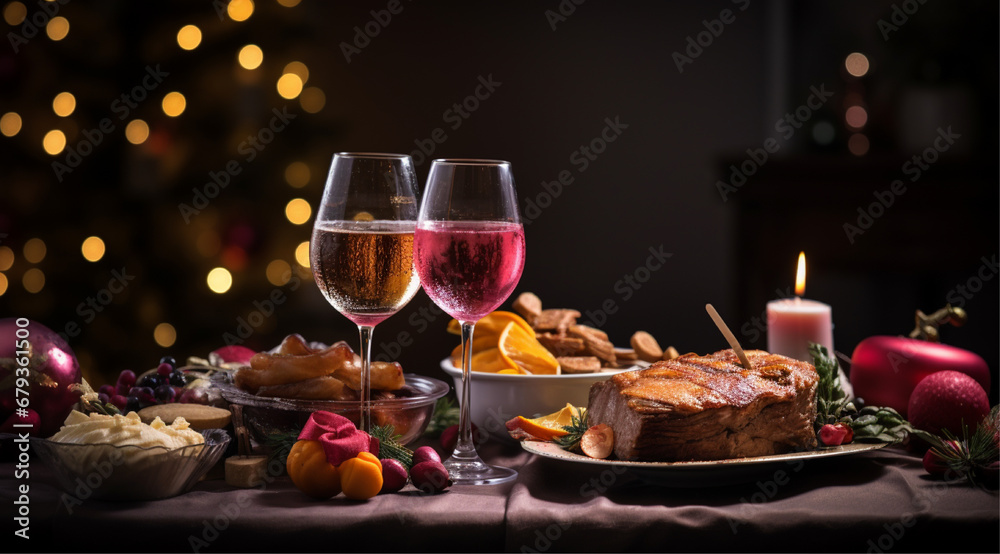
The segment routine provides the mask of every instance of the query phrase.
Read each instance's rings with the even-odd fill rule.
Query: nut
[[[652,363],[660,360],[664,354],[662,349],[657,342],[654,337],[647,332],[643,331],[638,331],[630,338],[630,343],[639,358],[640,359]]]

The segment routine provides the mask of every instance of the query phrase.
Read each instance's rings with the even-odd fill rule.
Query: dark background
[[[710,352],[726,346],[702,308],[713,302],[746,347],[766,347],[766,336],[749,330],[769,300],[792,285],[798,251],[808,255],[808,297],[833,305],[836,348],[848,354],[867,335],[908,333],[915,308],[929,312],[943,306],[983,268],[990,279],[961,303],[971,316],[966,328],[942,330],[943,341],[971,349],[998,368],[998,281],[991,260],[998,254],[997,2],[694,2],[640,3],[584,2],[450,3],[408,2],[348,63],[342,50],[387,2],[330,3],[306,0],[292,7],[259,0],[246,22],[219,16],[209,2],[123,2],[73,0],[58,10],[71,24],[68,37],[55,42],[40,32],[24,44],[0,48],[0,112],[18,112],[24,125],[14,137],[0,136],[0,245],[14,255],[0,302],[0,316],[25,316],[61,331],[75,321],[81,332],[70,340],[92,384],[112,382],[119,370],[151,368],[162,355],[205,355],[244,327],[247,347],[267,349],[293,331],[321,341],[357,340],[355,327],[326,303],[293,252],[309,236],[313,220],[297,226],[285,219],[284,206],[295,197],[317,206],[332,153],[345,150],[413,153],[421,183],[432,157],[491,157],[512,161],[523,211],[534,220],[526,227],[527,261],[518,291],[534,291],[549,306],[596,311],[610,298],[618,308],[601,325],[620,346],[639,328],[682,351]],[[443,331],[448,319],[423,315],[431,301],[421,292],[405,309],[376,328],[374,353],[392,353],[408,371],[443,377],[438,365],[458,341]],[[107,116],[116,126],[74,170],[58,181],[51,164],[65,158],[42,150],[42,138],[49,129],[62,129],[73,148]],[[277,94],[275,83],[292,60],[309,66],[307,86],[320,88],[326,101],[316,114]],[[234,159],[241,172],[188,224],[178,209]],[[902,165],[949,126],[962,136],[914,182]],[[157,65],[169,74],[125,120],[118,120],[112,103]],[[897,178],[908,189],[851,244],[845,230]],[[770,137],[780,146],[736,191],[722,196],[717,185]],[[268,125],[274,109],[284,108],[295,118],[249,163],[238,145]],[[76,306],[98,293],[121,268],[135,279],[87,324]],[[835,93],[788,138],[774,124],[807,102],[812,86]],[[499,84],[455,129],[444,113],[490,77]],[[600,136],[608,118],[628,125],[584,170],[573,153]],[[645,265],[650,248],[662,247],[673,256],[637,290],[618,281]],[[699,52],[688,45],[727,8],[735,18]],[[234,286],[222,295],[209,291],[205,277],[213,267],[228,267]],[[236,53],[250,42],[261,46],[265,61],[254,71],[239,67]],[[139,146],[125,141],[124,124],[136,117],[148,122],[151,136]],[[84,261],[79,246],[91,234],[102,237],[108,250],[99,262]],[[202,29],[202,43],[190,52],[177,47],[176,32],[189,23]],[[184,93],[188,106],[178,118],[166,117],[159,104],[170,90]],[[284,171],[293,161],[307,164],[311,177],[302,189],[287,184]],[[53,114],[52,98],[64,90],[76,95],[76,110],[66,118]],[[282,259],[293,269],[290,284],[268,282],[266,267]],[[871,62],[868,74],[854,78],[845,69],[845,58],[859,51]],[[22,248],[32,237],[44,240],[48,252],[38,264],[26,261]],[[44,271],[45,285],[38,293],[27,293],[21,279],[32,267]],[[844,111],[853,104],[864,107],[869,118],[861,129],[848,128]],[[176,343],[158,346],[152,330],[163,321],[176,328]],[[545,186],[565,170],[574,180],[547,203]],[[852,154],[847,143],[854,134],[864,135],[868,149]],[[439,126],[448,138],[427,153],[430,135]],[[404,331],[415,341],[395,352],[393,341]],[[257,314],[274,294],[281,300],[269,316]],[[679,71],[673,54],[694,55]],[[0,23],[6,33],[23,33],[23,26]],[[29,20],[42,9],[25,0]],[[528,201],[545,206],[533,214]]]

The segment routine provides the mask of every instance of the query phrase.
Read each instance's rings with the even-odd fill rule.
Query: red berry
[[[156,373],[160,375],[165,377],[170,375],[173,370],[173,368],[170,364],[166,363],[160,363],[156,369]]]
[[[837,424],[827,424],[823,425],[820,431],[820,441],[827,446],[834,446],[841,445],[847,437],[847,432],[851,430],[844,424],[839,423]]]
[[[948,469],[947,465],[941,457],[936,454],[932,448],[925,453],[922,462],[922,464],[926,472],[934,476],[943,476]]]
[[[454,451],[458,440],[458,425],[454,425],[445,429],[441,435],[440,440],[443,450],[448,454]],[[478,429],[476,425],[472,423],[471,428],[471,432],[474,445],[478,447],[480,444]]]

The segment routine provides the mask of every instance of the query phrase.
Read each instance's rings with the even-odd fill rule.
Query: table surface
[[[30,542],[15,543],[15,550],[98,551],[515,551],[860,551],[864,552],[955,551],[1000,551],[1000,506],[997,493],[961,483],[948,485],[925,476],[919,458],[897,448],[767,468],[744,483],[719,486],[716,480],[689,483],[691,488],[667,488],[648,484],[627,471],[619,473],[605,467],[540,458],[511,445],[493,442],[480,448],[487,461],[519,469],[518,480],[500,486],[455,488],[430,497],[411,488],[358,503],[339,497],[326,501],[310,501],[283,476],[257,489],[233,489],[220,480],[204,480],[183,496],[152,502],[110,502],[91,499],[68,507],[52,476],[37,459],[32,465]],[[9,511],[13,508],[15,482],[8,444],[3,445],[5,463],[0,464],[0,497]]]

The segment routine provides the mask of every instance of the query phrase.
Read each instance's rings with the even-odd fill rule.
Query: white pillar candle
[[[824,303],[797,297],[791,299],[783,299],[767,302],[768,348],[769,352],[812,363],[812,358],[809,352],[809,343],[814,342],[825,346],[833,355],[832,318],[832,311],[830,306]]]

